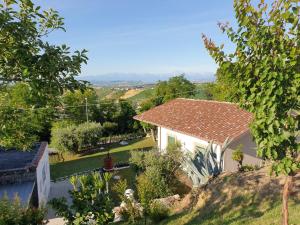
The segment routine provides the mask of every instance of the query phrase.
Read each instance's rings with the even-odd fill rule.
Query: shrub
[[[77,150],[77,140],[75,135],[74,135],[76,127],[73,125],[71,125],[64,128],[58,128],[56,127],[52,128],[51,133],[52,138],[51,139],[51,147],[53,147],[59,151],[60,153],[69,152],[73,152]]]
[[[154,167],[147,167],[145,172],[137,177],[137,190],[140,201],[146,210],[153,199],[165,197],[171,194],[171,191],[166,181],[165,177],[164,177],[159,169],[153,166]]]
[[[241,168],[241,171],[245,172],[258,170],[260,168],[256,165],[252,166],[254,165],[245,164],[247,165],[243,165]]]
[[[45,209],[37,209],[30,207],[26,208],[22,206],[18,197],[16,196],[14,200],[9,200],[7,196],[4,196],[4,198],[0,199],[0,225],[31,225],[39,225],[46,224],[43,222],[45,214]]]
[[[117,133],[118,128],[118,124],[113,122],[104,122],[102,126],[103,126],[103,135],[106,136],[112,136],[112,135]]]
[[[78,147],[77,151],[80,151],[87,147],[96,146],[98,142],[102,135],[102,128],[101,124],[93,122],[86,122],[88,123],[83,123],[78,126],[75,131],[75,137],[77,141],[78,145]]]
[[[153,222],[157,223],[165,219],[169,216],[169,211],[170,211],[168,207],[167,207],[161,203],[157,201],[155,201],[150,204],[149,212],[149,216]]]
[[[145,155],[144,151],[136,150],[130,152],[131,156],[129,159],[129,162],[134,166],[136,170],[140,170],[141,171],[145,169],[144,158],[144,153]]]
[[[77,152],[81,151],[85,148],[93,146],[96,146],[102,135],[102,126],[98,123],[92,122],[79,124],[78,126],[73,125],[69,125],[65,122],[66,127],[60,127],[65,123],[57,124],[52,128],[51,133],[52,138],[51,139],[51,146],[57,149],[60,153],[67,152]]]
[[[242,145],[240,145],[233,151],[232,155],[232,159],[237,162],[238,162],[238,170],[241,171],[242,169],[243,164],[242,166],[244,155],[242,149]]]
[[[69,223],[67,224],[90,224],[97,224],[102,225],[107,224],[112,218],[112,204],[111,199],[107,190],[107,185],[109,181],[103,178],[98,173],[88,174],[90,175],[75,176],[71,177],[70,181],[74,189],[69,192],[72,199],[72,205],[68,205],[66,198],[51,199],[50,204],[56,211],[58,216],[64,217]]]

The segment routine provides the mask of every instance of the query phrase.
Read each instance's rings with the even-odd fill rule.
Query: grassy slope
[[[74,155],[68,159],[64,162],[51,163],[50,167],[51,177],[52,179],[56,179],[61,177],[68,176],[75,173],[93,169],[98,168],[103,166],[103,160],[107,153],[108,148],[114,161],[115,162],[127,162],[130,156],[130,150],[134,150],[144,148],[150,148],[154,146],[154,144],[151,138],[144,138],[140,140],[136,140],[129,142],[129,145],[124,146],[120,146],[117,144],[111,145],[110,147],[105,149],[106,151],[84,156]]]
[[[141,92],[137,94],[132,97],[128,98],[128,100],[132,101],[134,103],[140,103],[145,100],[153,96],[154,94],[154,89],[150,88],[147,88]]]
[[[122,97],[121,95],[121,99],[127,99],[135,96],[141,92],[145,90],[142,89],[131,89],[127,91],[126,91]]]
[[[162,225],[199,225],[230,225],[268,225],[281,223],[281,186],[283,182],[282,178],[271,179],[266,171],[260,170],[261,171],[233,174],[226,176],[223,175],[201,190],[198,200],[193,209],[188,210],[172,216],[160,224]],[[289,202],[290,212],[290,224],[300,224],[300,173],[295,182],[294,192],[299,193],[292,195]]]
[[[114,91],[110,88],[108,87],[98,87],[96,88],[95,89],[95,90],[99,98],[99,99],[103,99],[108,95]]]

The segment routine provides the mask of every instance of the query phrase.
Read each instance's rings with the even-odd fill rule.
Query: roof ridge
[[[179,99],[183,100],[196,101],[212,102],[225,104],[238,105],[237,103],[224,101],[211,100],[203,99],[197,99],[185,98],[182,97],[174,99],[175,100]]]

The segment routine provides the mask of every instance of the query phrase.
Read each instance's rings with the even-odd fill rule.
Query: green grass
[[[281,189],[282,187],[278,178],[270,179],[268,173],[254,172],[249,172],[247,173],[240,173],[234,174],[221,178],[217,178],[213,183],[209,184],[203,189],[199,191],[199,196],[197,204],[194,205],[193,209],[184,211],[179,214],[176,214],[170,217],[166,220],[160,223],[162,225],[175,225],[179,224],[186,225],[220,225],[270,225],[281,224]],[[290,224],[299,225],[300,223],[300,200],[298,195],[291,195],[289,199],[289,214]]]
[[[128,100],[132,101],[134,103],[140,103],[145,100],[152,97],[154,94],[154,88],[153,90],[150,86],[149,88],[147,88],[141,92],[136,95],[132,97],[128,98]]]
[[[127,162],[130,156],[130,151],[135,150],[149,148],[153,148],[154,144],[151,138],[142,138],[144,139],[134,140],[129,142],[129,145],[123,146],[118,145],[120,144],[113,144],[107,148],[104,151],[89,155],[83,156],[77,155],[73,155],[69,157],[66,157],[67,161],[63,162],[53,162],[55,161],[50,159],[50,167],[51,179],[55,180],[61,177],[72,175],[72,174],[101,167],[103,166],[103,160],[107,153],[107,150],[109,150],[114,162]]]

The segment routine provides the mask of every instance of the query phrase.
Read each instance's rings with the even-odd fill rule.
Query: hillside
[[[143,91],[143,89],[129,89],[129,90],[125,92],[123,96],[121,96],[121,99],[127,99],[133,97]]]
[[[133,102],[134,103],[138,103],[142,102],[147,99],[152,97],[154,94],[154,89],[151,87],[147,87],[149,88],[146,88],[142,91],[135,95],[127,99]]]
[[[160,224],[163,225],[216,225],[243,225],[262,225],[281,224],[281,189],[284,181],[284,177],[270,177],[266,169],[249,172],[225,174],[214,180],[204,188],[198,189],[197,194],[187,196],[173,209],[176,213]],[[290,224],[300,225],[300,173],[298,173],[294,181],[293,193],[290,197],[289,205],[290,211]],[[181,209],[185,206],[190,209]]]

